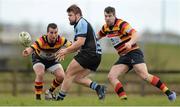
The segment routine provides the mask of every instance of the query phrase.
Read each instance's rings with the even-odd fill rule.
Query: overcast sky
[[[103,12],[104,8],[108,6],[112,6],[116,8],[116,13],[118,18],[123,18],[121,19],[125,20],[131,24],[136,30],[141,31],[145,29],[149,29],[155,31],[162,31],[162,17],[164,17],[162,13],[163,12],[162,8],[162,4],[163,0],[0,0],[0,21],[4,22],[17,24],[24,22],[29,22],[33,24],[41,23],[46,24],[51,23],[49,22],[54,22],[58,24],[60,28],[63,27],[69,27],[69,23],[67,15],[66,10],[70,5],[75,4],[76,4],[82,9],[83,15],[92,25],[97,26],[97,25],[101,27],[104,22],[104,17]],[[165,20],[165,28],[171,31],[174,31],[180,34],[180,0],[165,0],[166,2],[165,7],[166,5]]]

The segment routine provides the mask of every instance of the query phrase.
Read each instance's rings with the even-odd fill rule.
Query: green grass
[[[163,44],[153,43],[155,44],[150,43],[152,44],[148,43],[150,44],[145,44],[144,49],[145,59],[147,63],[149,69],[158,70],[178,70],[180,69],[179,62],[180,64],[180,60],[177,59],[180,59],[180,48],[179,50],[180,45]]]
[[[180,45],[169,44],[151,43],[147,43],[140,49],[144,52],[145,60],[149,70],[179,70],[180,68],[179,64],[180,62],[179,58],[180,60],[180,48],[179,50]],[[110,70],[111,66],[117,61],[119,56],[118,55],[115,51],[114,53],[103,53],[102,58],[101,65],[100,63],[99,69],[108,70]]]
[[[96,96],[94,95],[96,94],[90,95],[84,95],[84,93],[82,93],[83,96],[78,97],[75,95],[68,95],[66,99],[62,102],[52,101],[44,101],[46,100],[39,101],[35,101],[33,97],[34,97],[33,94],[27,95],[22,95],[22,93],[18,93],[18,97],[14,97],[10,95],[6,95],[2,93],[0,93],[1,100],[0,101],[0,105],[9,106],[14,105],[21,106],[26,105],[33,106],[37,105],[42,106],[56,106],[63,105],[63,106],[67,105],[71,106],[76,105],[76,106],[81,105],[81,106],[85,105],[94,106],[92,105],[99,106],[129,106],[133,105],[137,106],[141,105],[152,106],[156,105],[159,106],[175,106],[180,105],[180,99],[179,95],[175,103],[170,103],[164,95],[160,96],[155,96],[151,95],[151,94],[144,97],[130,94],[128,101],[124,102],[119,100],[119,99],[116,95],[112,95],[108,94],[107,97],[104,102],[102,102],[98,101]],[[180,50],[178,45],[153,44],[146,44],[144,49],[145,55],[145,59],[150,70],[179,70],[180,68],[179,63],[180,65],[180,58],[179,53],[180,55]],[[117,60],[118,56],[116,53],[104,53],[102,57],[102,61],[99,67],[99,69],[103,69],[105,71],[109,72],[110,68],[114,63]],[[14,74],[9,72],[8,73],[3,72],[1,75],[0,81],[5,81],[1,83],[0,87],[1,86],[0,90],[10,90],[12,89],[12,85],[11,83],[7,84],[7,81],[12,81],[15,76]],[[32,84],[29,83],[22,87],[24,87],[29,89],[33,89],[34,74],[32,70],[32,73],[26,74],[27,73],[20,74],[22,73],[15,74],[18,75],[16,79],[24,82],[25,81],[31,81]],[[170,84],[167,82],[179,82],[179,75],[177,74],[159,74],[162,80],[168,83],[168,87]],[[93,80],[103,81],[107,82],[107,74],[100,74],[102,75],[97,74],[99,75],[92,76]],[[65,61],[62,62],[62,66],[63,65],[65,69],[69,63],[72,59],[73,55],[71,54],[66,57]],[[128,80],[132,79],[136,79],[138,78],[131,75],[132,74],[128,74],[125,79]],[[45,75],[45,80],[51,80],[52,78],[53,77],[48,74]],[[171,88],[177,89],[178,84],[172,84]],[[26,63],[20,61],[18,61],[25,65]],[[29,68],[32,68],[32,65],[28,65]],[[21,90],[21,87],[18,82],[18,88],[20,87]],[[18,62],[17,59],[13,61]],[[46,84],[46,86],[50,86],[48,85]]]
[[[133,106],[131,105],[136,106],[175,106],[180,105],[180,101],[179,96],[176,101],[177,102],[171,102],[164,96],[145,96],[145,97],[134,95],[129,96],[127,101],[122,101],[115,95],[107,95],[105,100],[103,101],[99,101],[95,95],[82,95],[84,96],[69,95],[66,97],[64,101],[47,101],[45,100],[37,101],[33,98],[33,94],[31,95],[20,95],[17,97],[7,96],[1,97],[0,104],[2,106]]]

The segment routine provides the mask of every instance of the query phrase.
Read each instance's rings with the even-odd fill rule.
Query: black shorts
[[[35,54],[33,52],[32,57],[32,63],[33,65],[40,62],[41,63],[45,65],[45,69],[47,69],[52,66],[58,64],[59,62],[55,60],[46,60],[41,58]]]
[[[98,54],[94,52],[82,51],[80,51],[75,57],[74,55],[74,59],[84,68],[91,69],[89,70],[95,71],[96,71],[96,70],[98,67],[101,61],[101,54]]]
[[[120,64],[124,64],[128,66],[130,71],[133,67],[133,65],[137,64],[144,63],[144,57],[143,53],[140,49],[136,49],[131,51],[130,52],[123,56],[120,56],[120,57],[116,63],[114,65]]]

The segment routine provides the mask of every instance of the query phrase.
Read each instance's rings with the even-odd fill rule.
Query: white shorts
[[[63,70],[63,69],[62,65],[58,63],[59,64],[56,64],[48,68],[47,67],[47,71],[53,74],[54,74],[57,69],[59,69]],[[34,69],[39,66],[43,66],[45,69],[45,65],[43,63],[39,62],[33,65],[33,69]]]

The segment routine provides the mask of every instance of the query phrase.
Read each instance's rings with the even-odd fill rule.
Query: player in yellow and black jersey
[[[47,34],[42,36],[35,41],[32,45],[24,50],[22,54],[24,55],[22,56],[27,56],[31,54],[32,54],[32,57],[33,69],[36,75],[35,82],[35,89],[36,99],[39,100],[41,99],[41,95],[43,91],[43,76],[46,70],[51,72],[51,73],[55,75],[55,79],[54,79],[50,88],[51,89],[46,90],[45,95],[45,99],[49,99],[48,100],[53,98],[53,92],[57,86],[58,87],[61,84],[64,78],[64,71],[61,65],[58,60],[55,56],[56,52],[63,47],[67,47],[71,45],[71,42],[66,39],[65,37],[58,35],[58,29],[56,24],[54,23],[50,23],[47,28]]]
[[[160,78],[154,75],[148,73],[147,67],[145,63],[143,58],[144,56],[142,52],[137,45],[138,35],[135,30],[135,29],[132,28],[128,22],[122,20],[117,18],[115,12],[115,8],[110,6],[105,8],[104,13],[106,24],[104,24],[102,28],[99,32],[99,36],[98,39],[100,39],[104,37],[106,37],[110,39],[114,47],[120,56],[116,63],[113,65],[108,75],[108,78],[114,89],[120,98],[124,100],[127,99],[127,96],[120,81],[118,79],[119,76],[127,72],[131,69],[133,68],[136,73],[143,79],[160,89],[161,91],[165,93],[170,101],[175,101],[176,99],[176,93],[168,89],[166,85],[162,82],[161,83]]]
[[[120,19],[115,18],[115,20],[114,25],[109,27],[107,24],[103,25],[103,26],[99,33],[99,37],[101,38],[106,36],[107,37],[111,40],[112,44],[120,56],[121,55],[125,54],[131,51],[139,48],[135,42],[132,46],[132,47],[127,49],[125,45],[125,44],[131,40],[132,36],[132,34],[136,32],[135,29],[132,28],[127,22]]]
[[[56,39],[52,42],[48,42],[48,35],[43,35],[43,36],[36,40],[31,46],[31,48],[35,50],[35,54],[37,58],[38,57],[44,60],[48,60],[48,61],[52,60],[56,60],[55,54],[58,50],[64,46],[67,47],[71,45],[71,42],[66,39],[65,37],[58,35],[57,35]]]

